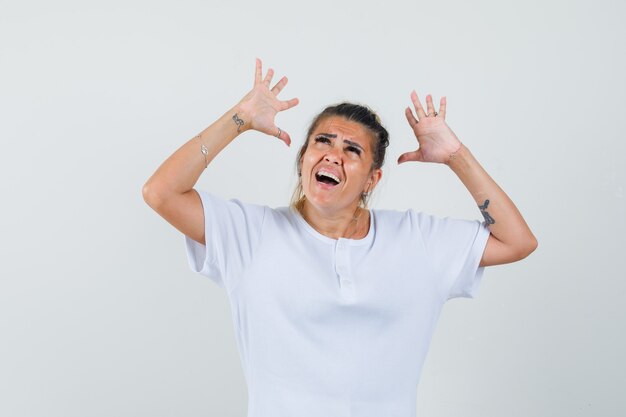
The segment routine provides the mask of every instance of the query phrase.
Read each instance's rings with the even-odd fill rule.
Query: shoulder
[[[296,213],[288,206],[271,207],[266,205],[253,205],[256,207],[263,210],[267,227],[274,228],[285,231],[297,228],[298,221]]]
[[[379,225],[395,224],[400,223],[405,223],[417,225],[422,218],[431,216],[432,215],[411,209],[402,210],[388,209],[371,209],[372,213]]]
[[[401,210],[379,209],[373,210],[374,221],[376,232],[393,237],[410,236],[414,237],[421,236],[425,237],[434,234],[442,236],[454,235],[465,228],[475,227],[475,221],[460,220],[449,217],[443,217],[409,208],[405,210]]]
[[[244,201],[238,198],[230,197],[223,197],[213,192],[201,189],[196,189],[201,199],[203,204],[205,204],[205,209],[207,209],[207,206],[225,206],[245,208],[251,210],[260,211],[271,210],[271,208],[265,205]]]
[[[382,209],[372,209],[371,212],[376,233],[380,237],[393,240],[400,239],[405,239],[416,235],[415,230],[419,227],[419,223],[415,218],[415,211],[410,209],[406,210]]]

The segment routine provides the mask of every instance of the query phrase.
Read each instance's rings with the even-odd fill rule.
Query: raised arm
[[[166,220],[181,232],[200,243],[205,244],[204,227],[204,214],[200,197],[193,187],[204,170],[217,154],[239,135],[245,131],[253,129],[276,137],[289,145],[291,141],[288,133],[280,130],[274,123],[275,114],[299,104],[297,98],[286,101],[279,100],[277,96],[287,83],[287,78],[283,77],[270,91],[269,87],[274,73],[271,67],[267,72],[266,76],[262,78],[262,61],[257,58],[256,63],[255,82],[252,90],[238,103],[227,111],[215,122],[184,144],[163,162],[143,186],[142,192],[145,202]]]
[[[423,109],[414,90],[411,95],[417,116],[407,106],[405,113],[408,121],[415,134],[419,144],[418,150],[403,154],[398,158],[398,163],[409,161],[432,162],[447,164],[466,187],[477,204],[491,233],[479,266],[488,266],[515,262],[526,257],[536,249],[538,242],[513,202],[488,174],[471,153],[461,142],[445,122],[446,98],[441,99],[439,113],[435,112],[431,95],[426,96],[427,112]]]

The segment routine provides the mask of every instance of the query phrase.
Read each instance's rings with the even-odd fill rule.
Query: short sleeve
[[[205,236],[206,246],[184,235],[188,264],[193,271],[209,278],[219,286],[230,292],[251,260],[259,243],[266,207],[252,204],[243,203],[237,199],[225,200],[203,190],[197,190],[203,204]]]
[[[418,223],[428,258],[440,282],[442,290],[446,300],[458,297],[475,298],[485,269],[479,266],[490,232],[485,223],[478,220],[471,220],[457,219],[448,217],[442,218],[419,212],[414,212],[413,214]]]

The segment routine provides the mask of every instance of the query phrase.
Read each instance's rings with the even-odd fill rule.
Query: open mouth
[[[317,181],[324,184],[331,186],[335,186],[339,184],[340,182],[339,178],[338,178],[332,174],[321,171],[316,174],[315,175]]]

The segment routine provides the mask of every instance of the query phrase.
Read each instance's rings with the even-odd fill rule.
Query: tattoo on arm
[[[487,199],[482,206],[480,205],[478,206],[487,224],[494,224],[495,220],[491,217],[487,211],[486,211],[489,204],[489,200]]]
[[[241,118],[240,119],[236,113],[232,118],[234,120],[238,127],[237,128],[237,132],[239,133],[241,132],[241,128],[244,124],[245,123]]]

